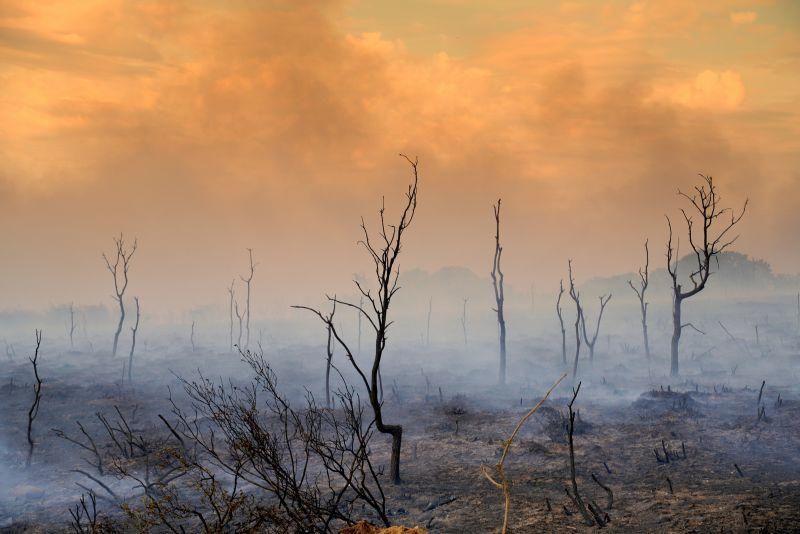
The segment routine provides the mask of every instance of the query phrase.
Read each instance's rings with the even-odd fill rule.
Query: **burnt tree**
[[[572,376],[573,383],[576,378],[581,345],[581,338],[579,328],[583,318],[583,309],[580,302],[580,295],[575,286],[571,264],[571,260],[568,260],[568,265],[569,281],[570,285],[569,290],[569,294],[576,307],[576,317],[574,325],[576,344],[575,354],[573,363]]]
[[[26,462],[26,467],[30,467],[34,450],[35,443],[32,436],[33,423],[38,414],[42,395],[41,391],[42,385],[42,381],[38,369],[38,359],[42,336],[42,330],[35,330],[35,337],[36,342],[34,354],[29,360],[32,366],[34,377],[33,389],[34,393],[34,399],[28,412],[27,433],[27,439],[29,446]]]
[[[379,211],[380,226],[377,237],[371,236],[362,216],[361,226],[363,237],[359,244],[363,246],[373,262],[376,286],[373,291],[357,279],[353,281],[367,305],[359,305],[328,296],[332,302],[356,309],[372,328],[375,338],[371,369],[365,372],[356,360],[354,353],[334,323],[332,314],[324,314],[318,310],[307,306],[295,306],[295,308],[309,310],[319,317],[329,328],[335,340],[342,348],[347,358],[361,379],[368,393],[369,401],[375,417],[375,427],[380,433],[392,435],[392,444],[390,466],[390,477],[395,484],[400,484],[400,456],[403,429],[401,425],[386,423],[383,419],[380,378],[381,364],[387,344],[387,334],[392,322],[388,318],[393,297],[400,288],[398,259],[405,233],[413,221],[417,205],[418,177],[418,162],[400,154],[411,165],[412,181],[407,190],[405,205],[396,224],[386,223],[384,204]]]
[[[327,357],[326,364],[325,387],[326,408],[331,408],[330,378],[332,363],[332,359],[334,352],[334,341],[331,326],[326,324],[327,332],[327,338],[326,353]],[[336,304],[334,299],[330,316],[332,322],[336,309]]]
[[[105,263],[114,280],[114,293],[113,297],[118,303],[120,314],[118,323],[113,342],[112,356],[116,356],[119,338],[125,318],[124,295],[129,282],[128,273],[131,261],[137,249],[137,242],[135,238],[132,245],[129,250],[125,243],[124,238],[121,232],[118,238],[114,238],[115,246],[114,258],[113,263],[105,253],[102,254]]]
[[[645,251],[645,264],[643,268],[640,268],[638,272],[640,280],[637,288],[631,280],[627,280],[629,285],[636,295],[640,304],[641,319],[644,349],[648,362],[651,357],[648,334],[647,319],[648,304],[645,300],[645,294],[649,284],[649,255],[648,240],[646,240],[644,245]]]
[[[589,358],[590,362],[593,362],[596,342],[599,334],[600,325],[605,308],[612,298],[611,294],[599,296],[600,310],[598,316],[597,321],[593,335],[590,340],[587,332],[585,312],[582,316],[581,324],[584,340],[589,350]]]
[[[128,364],[128,381],[129,385],[132,384],[132,365],[136,342],[136,338],[138,331],[140,320],[140,308],[139,301],[138,297],[134,297],[134,300],[136,308],[136,318],[134,326],[131,329],[132,338]]]
[[[69,312],[69,331],[70,345],[71,349],[74,348],[74,333],[76,328],[75,317],[74,303],[70,303]]]
[[[562,364],[566,367],[567,363],[566,340],[566,332],[562,313],[561,302],[562,297],[565,291],[563,284],[563,280],[560,281],[558,299],[557,297],[556,308],[557,314],[559,321],[562,340]]]
[[[239,305],[238,301],[234,301],[234,312],[236,317],[238,321],[238,334],[237,343],[235,346],[239,349],[241,349],[241,345],[243,328],[242,323],[243,325],[243,316],[239,309]]]
[[[246,320],[245,324],[246,330],[245,347],[249,349],[250,339],[250,329],[251,307],[251,285],[254,275],[253,251],[252,248],[248,248],[249,258],[249,274],[246,279],[243,275],[239,278],[246,284],[247,291],[246,296],[246,307],[245,314]]]
[[[495,235],[495,250],[493,260],[493,267],[491,273],[492,284],[496,303],[496,307],[493,310],[497,316],[499,331],[500,358],[499,367],[499,384],[505,384],[506,380],[506,326],[504,314],[504,275],[501,269],[501,260],[503,248],[500,242],[500,221],[501,199],[498,199],[497,204],[493,205],[493,210],[496,230]]]
[[[700,232],[695,232],[694,217],[681,208],[682,215],[686,223],[689,242],[696,261],[696,268],[688,275],[693,287],[684,291],[678,275],[679,254],[677,246],[673,247],[673,231],[670,218],[666,216],[668,228],[668,238],[666,254],[668,272],[671,279],[673,298],[673,332],[671,340],[671,376],[679,375],[679,343],[683,329],[691,324],[681,322],[682,302],[700,292],[705,288],[711,273],[711,261],[736,241],[739,236],[730,237],[729,232],[743,219],[749,201],[746,199],[741,210],[738,214],[731,208],[723,208],[719,205],[721,198],[711,176],[701,175],[703,184],[694,187],[694,192],[691,196],[678,190],[678,195],[688,200],[692,207],[692,214],[699,216],[702,227]],[[726,215],[730,216],[730,220],[721,220]]]
[[[235,293],[234,288],[235,280],[232,280],[231,286],[227,288],[229,295],[229,349],[233,352],[234,345],[233,341],[234,309],[234,305]]]
[[[573,410],[573,406],[581,387],[580,381],[575,389],[573,389],[573,396],[568,405],[568,424],[567,428],[568,436],[570,468],[570,478],[572,493],[569,488],[565,488],[565,492],[572,501],[581,514],[584,519],[584,523],[588,526],[593,526],[595,522],[592,518],[590,511],[579,492],[577,483],[574,452],[574,427],[576,412]]]

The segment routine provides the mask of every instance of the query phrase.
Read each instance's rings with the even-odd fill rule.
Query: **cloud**
[[[536,272],[556,277],[569,255],[603,273],[615,272],[638,260],[640,238],[662,232],[662,211],[670,209],[676,186],[686,187],[698,171],[713,173],[734,201],[751,191],[772,210],[763,219],[777,220],[793,209],[781,204],[764,182],[769,151],[786,150],[799,121],[786,107],[778,124],[772,108],[755,106],[786,90],[789,73],[776,73],[757,89],[744,86],[754,68],[733,52],[724,58],[700,55],[709,34],[723,40],[729,7],[688,2],[625,5],[572,2],[569,7],[518,12],[514,27],[472,36],[465,55],[413,50],[380,19],[359,31],[344,30],[349,5],[342,2],[187,3],[176,1],[133,3],[121,1],[27,4],[0,13],[0,162],[1,224],[20,230],[0,235],[0,249],[17,251],[16,259],[0,266],[0,281],[25,278],[31,266],[23,259],[46,255],[43,266],[68,257],[63,269],[84,280],[68,287],[43,271],[36,287],[0,287],[8,301],[68,299],[71,287],[80,287],[87,299],[107,297],[93,279],[104,274],[96,253],[120,228],[140,237],[143,298],[165,306],[224,297],[216,282],[238,272],[237,254],[247,246],[257,248],[275,311],[287,302],[290,289],[318,296],[364,266],[354,245],[360,214],[371,215],[385,193],[387,205],[403,194],[408,171],[396,153],[419,154],[423,179],[418,226],[405,262],[427,268],[460,263],[482,273],[491,242],[489,202],[501,194],[506,200],[509,276],[522,279]],[[783,157],[768,170],[784,184],[793,162]],[[800,247],[782,246],[784,265],[791,265]],[[788,231],[774,239],[798,239]],[[758,38],[777,46],[767,33]]]
[[[757,13],[752,11],[746,11],[742,12],[734,12],[730,13],[729,17],[731,22],[736,26],[748,25],[752,24],[756,21],[757,17]]]
[[[660,83],[654,87],[652,97],[653,101],[670,102],[693,109],[717,111],[733,111],[741,108],[745,100],[746,93],[744,84],[740,73],[731,70],[723,71],[704,70],[696,75],[693,79],[685,81]]]

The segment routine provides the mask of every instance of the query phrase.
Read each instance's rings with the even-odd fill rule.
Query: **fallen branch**
[[[486,466],[481,465],[481,471],[485,478],[493,485],[503,491],[504,499],[504,517],[501,530],[501,534],[505,534],[507,530],[510,507],[510,482],[506,476],[504,469],[504,463],[506,459],[511,445],[518,432],[524,424],[542,405],[553,391],[567,375],[564,373],[550,388],[543,397],[530,411],[526,413],[518,423],[509,438],[505,443],[503,452],[499,461],[494,467],[497,475],[497,479],[493,478]]]

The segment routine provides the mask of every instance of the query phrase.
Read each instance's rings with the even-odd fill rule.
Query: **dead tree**
[[[70,303],[69,312],[69,317],[70,321],[69,326],[69,331],[70,345],[71,349],[74,348],[74,333],[76,328],[74,308],[74,303]]]
[[[134,297],[134,300],[136,308],[136,318],[134,326],[131,328],[132,338],[130,351],[129,355],[128,366],[128,384],[131,385],[132,383],[132,365],[136,342],[136,338],[140,321],[140,308],[139,301],[138,297]]]
[[[35,443],[32,436],[32,429],[33,423],[38,414],[42,395],[41,393],[42,381],[38,371],[38,359],[42,336],[42,330],[35,330],[35,337],[36,343],[34,355],[28,358],[32,365],[34,376],[34,385],[33,383],[34,399],[28,412],[27,435],[27,439],[29,447],[26,463],[26,467],[30,467],[32,459]]]
[[[258,499],[262,510],[268,507],[274,511],[258,528],[218,528],[206,532],[252,531],[337,533],[345,525],[353,525],[368,512],[388,528],[390,524],[380,472],[371,460],[372,439],[376,423],[366,416],[358,394],[340,376],[342,388],[333,394],[334,409],[319,407],[313,396],[307,392],[303,403],[297,407],[279,390],[277,377],[262,355],[240,350],[243,359],[256,374],[251,383],[242,387],[212,381],[202,376],[192,380],[181,380],[191,405],[184,410],[171,399],[174,424],[162,419],[186,452],[189,467],[206,479],[212,473],[246,483],[256,490],[246,492]],[[148,508],[159,503],[159,494],[175,494],[175,502],[192,505],[179,491],[169,491],[168,487],[145,499]],[[240,511],[236,509],[235,524],[240,522]]]
[[[678,277],[679,254],[677,245],[673,248],[673,232],[670,218],[666,216],[669,234],[666,253],[667,269],[671,279],[673,296],[673,332],[671,340],[671,376],[679,375],[679,344],[682,332],[691,323],[683,323],[681,315],[683,301],[695,295],[704,289],[711,274],[711,261],[736,241],[739,236],[729,237],[729,232],[744,217],[748,203],[746,199],[738,215],[732,208],[721,208],[719,204],[721,197],[713,183],[712,176],[700,175],[705,183],[694,187],[694,193],[690,196],[678,190],[678,194],[689,201],[697,215],[702,218],[702,230],[699,237],[694,234],[694,219],[684,209],[680,209],[687,226],[689,243],[696,260],[696,269],[688,275],[693,287],[689,290],[684,291]],[[720,218],[730,214],[730,220],[722,222]]]
[[[638,273],[640,278],[639,287],[634,286],[632,281],[628,279],[628,284],[637,296],[640,304],[641,319],[644,347],[647,360],[649,361],[651,357],[649,343],[647,321],[647,316],[648,304],[645,300],[645,294],[649,284],[649,255],[648,240],[646,240],[644,245],[645,251],[645,263],[644,267],[639,269]]]
[[[501,199],[498,199],[497,204],[493,205],[493,210],[496,228],[495,237],[495,251],[493,261],[493,267],[490,274],[491,276],[496,305],[492,310],[496,313],[499,329],[500,358],[499,373],[499,382],[501,385],[506,383],[506,326],[504,314],[504,275],[501,269],[501,259],[503,248],[500,243],[500,221]]]
[[[190,335],[190,344],[192,348],[192,353],[196,352],[195,335],[195,323],[197,322],[193,320],[191,324]]]
[[[598,297],[600,302],[600,309],[594,333],[591,339],[588,337],[586,323],[585,314],[583,314],[581,323],[584,340],[589,350],[589,356],[590,362],[593,362],[595,346],[599,333],[600,325],[605,308],[611,299],[612,295],[609,294]]]
[[[462,330],[463,332],[464,344],[466,347],[468,343],[467,330],[467,317],[466,313],[467,309],[468,298],[463,298],[463,304],[461,322]]]
[[[325,382],[325,388],[326,408],[331,408],[330,380],[330,376],[332,364],[332,359],[334,352],[334,343],[332,331],[330,325],[327,325],[327,343],[326,350],[327,356]],[[335,299],[332,304],[331,319],[332,321],[335,314],[336,308]]]
[[[236,346],[237,348],[241,348],[242,337],[243,329],[243,315],[240,313],[238,301],[234,301],[234,311],[238,321],[238,340]]]
[[[560,326],[562,341],[562,364],[566,367],[567,363],[566,340],[566,332],[562,313],[561,302],[562,297],[565,291],[563,284],[563,280],[560,280],[559,292],[556,305],[557,316],[558,316]]]
[[[232,280],[231,286],[227,288],[229,295],[229,319],[230,323],[229,334],[229,348],[232,352],[234,347],[233,341],[234,309],[234,305],[235,293],[234,288],[235,280]]]
[[[413,160],[401,154],[411,166],[413,179],[407,190],[405,205],[396,225],[388,224],[385,219],[385,207],[383,203],[379,211],[380,226],[377,238],[371,237],[363,218],[361,226],[363,237],[360,243],[365,249],[373,262],[376,278],[376,289],[370,289],[356,279],[354,283],[369,306],[361,306],[329,296],[328,300],[356,309],[370,325],[375,335],[374,354],[372,360],[372,366],[368,376],[357,362],[349,345],[337,329],[330,314],[326,315],[316,309],[304,306],[295,306],[296,308],[309,310],[319,317],[330,329],[337,342],[360,377],[368,393],[369,400],[375,416],[375,427],[380,433],[392,435],[392,444],[390,464],[390,477],[395,484],[400,484],[400,455],[403,429],[401,425],[387,424],[383,420],[380,379],[381,365],[387,342],[387,332],[392,323],[388,317],[393,297],[400,288],[398,259],[401,251],[402,240],[415,215],[417,204],[418,178],[418,160]]]
[[[577,386],[573,391],[573,396],[568,406],[569,419],[568,424],[568,436],[570,469],[570,477],[572,492],[565,488],[566,493],[572,501],[583,517],[585,522],[589,526],[595,525],[590,513],[579,492],[577,483],[576,474],[574,452],[574,441],[573,437],[574,433],[575,414],[573,407],[581,386],[580,381]]]
[[[245,347],[249,349],[250,337],[250,329],[251,307],[251,284],[254,274],[253,252],[252,248],[248,248],[249,256],[249,274],[247,278],[242,275],[241,280],[245,283],[247,288],[246,301],[246,330]]]
[[[580,301],[580,297],[579,293],[576,289],[573,276],[571,264],[571,260],[568,260],[569,281],[570,285],[569,293],[576,307],[576,317],[574,325],[576,344],[575,355],[573,363],[572,376],[573,384],[576,378],[581,345],[581,339],[579,327],[583,318],[583,310]]]
[[[128,285],[128,274],[130,263],[137,249],[137,242],[135,238],[131,248],[127,250],[123,235],[122,232],[118,238],[114,238],[115,246],[115,253],[113,263],[104,252],[102,256],[114,280],[114,293],[113,298],[117,301],[120,311],[120,315],[117,328],[115,332],[112,352],[112,356],[116,356],[119,338],[125,317],[124,295]]]

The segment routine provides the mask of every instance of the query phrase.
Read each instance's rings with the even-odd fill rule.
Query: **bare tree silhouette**
[[[651,357],[648,334],[647,319],[648,304],[645,300],[645,294],[649,284],[649,255],[648,240],[646,240],[644,245],[645,251],[645,263],[644,267],[639,269],[638,273],[640,278],[639,287],[634,286],[632,281],[628,279],[628,284],[637,296],[640,304],[641,319],[644,347],[647,360],[649,361]]]
[[[673,332],[671,340],[671,376],[679,375],[679,344],[683,328],[694,325],[681,322],[682,302],[700,292],[705,288],[711,273],[711,261],[736,241],[739,236],[729,237],[730,230],[739,223],[745,214],[749,200],[745,200],[742,209],[738,214],[731,208],[723,208],[719,206],[721,198],[711,176],[701,175],[703,184],[694,187],[694,193],[690,196],[678,190],[678,195],[688,200],[702,220],[701,240],[697,240],[694,230],[694,219],[684,209],[680,209],[687,226],[689,243],[696,260],[696,269],[688,275],[693,287],[684,292],[678,276],[679,244],[673,245],[673,231],[670,218],[666,216],[669,233],[666,252],[667,268],[672,283],[673,299]],[[721,216],[730,215],[730,221],[720,221]]]
[[[600,308],[596,325],[595,330],[591,339],[587,335],[586,321],[585,312],[582,316],[582,321],[581,321],[584,340],[589,350],[589,356],[590,362],[593,362],[595,347],[599,332],[601,322],[606,305],[610,302],[613,295],[609,294],[598,297],[600,302]]]
[[[504,275],[501,269],[501,260],[503,248],[500,242],[500,224],[501,198],[497,202],[493,207],[496,230],[495,235],[495,249],[491,276],[496,305],[492,310],[496,313],[499,329],[500,358],[499,367],[499,384],[505,384],[506,380],[506,326],[504,314]]]
[[[563,284],[563,280],[560,279],[559,292],[556,304],[556,308],[557,314],[559,321],[561,333],[562,341],[562,364],[566,367],[567,363],[566,342],[566,332],[562,313],[561,302],[562,297],[565,291]]]
[[[32,365],[34,376],[34,382],[33,387],[34,395],[34,399],[28,413],[27,434],[27,439],[29,447],[26,463],[26,467],[30,467],[34,450],[35,443],[32,436],[32,431],[33,423],[38,415],[42,395],[41,391],[42,385],[42,381],[38,371],[38,360],[42,337],[42,330],[35,330],[35,337],[36,342],[34,355],[28,358]]]
[[[583,318],[583,310],[580,301],[580,296],[575,286],[571,263],[571,260],[568,260],[568,269],[570,286],[569,291],[570,296],[575,304],[576,308],[576,318],[574,326],[576,344],[575,355],[573,363],[572,376],[572,381],[574,382],[577,376],[577,371],[581,345],[581,338],[579,328]]]
[[[125,317],[124,295],[128,285],[128,274],[130,263],[137,249],[137,242],[135,238],[130,249],[126,248],[124,238],[121,232],[118,238],[114,238],[115,246],[115,250],[113,263],[105,253],[102,254],[105,263],[114,280],[114,293],[113,298],[117,301],[120,311],[120,315],[117,328],[115,332],[112,352],[112,356],[116,356],[117,352],[119,338]]]
[[[132,333],[132,339],[130,351],[129,355],[128,368],[128,383],[132,385],[132,365],[136,342],[136,338],[140,321],[140,308],[139,301],[138,297],[134,297],[135,304],[136,308],[136,320],[134,325],[131,329]]]
[[[226,288],[229,294],[229,319],[230,323],[229,332],[229,348],[232,352],[234,347],[233,338],[234,312],[234,305],[235,293],[234,288],[235,280],[232,280],[230,287]]]
[[[367,303],[366,307],[328,296],[330,301],[356,309],[372,328],[375,335],[375,343],[371,369],[368,376],[357,361],[350,347],[334,324],[332,314],[324,314],[318,310],[307,306],[294,306],[295,308],[309,310],[319,317],[330,329],[338,344],[342,347],[347,358],[360,377],[366,389],[375,418],[375,427],[379,432],[391,435],[392,443],[390,466],[390,477],[395,484],[400,484],[400,457],[403,429],[401,425],[385,423],[383,419],[383,403],[380,392],[380,377],[381,365],[387,342],[387,332],[392,323],[388,318],[393,297],[400,288],[398,259],[401,251],[402,241],[416,214],[418,185],[418,160],[400,154],[411,166],[413,179],[407,190],[405,205],[396,224],[388,224],[385,219],[385,206],[383,202],[379,212],[380,227],[377,238],[371,237],[363,218],[361,225],[363,237],[360,243],[366,250],[374,265],[376,280],[375,292],[357,279],[353,282]]]
[[[247,288],[246,299],[246,308],[245,313],[246,321],[245,325],[246,329],[245,348],[249,348],[250,342],[251,303],[251,282],[253,281],[255,264],[253,262],[253,249],[248,247],[249,259],[249,274],[246,279],[243,275],[240,279],[245,283]]]

